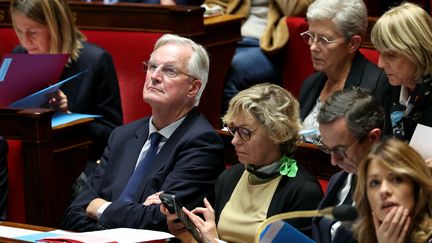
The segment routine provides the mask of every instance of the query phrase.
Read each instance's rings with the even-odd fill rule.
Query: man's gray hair
[[[169,44],[174,44],[184,46],[188,46],[193,49],[194,53],[188,61],[187,66],[187,73],[194,77],[202,81],[202,85],[195,99],[195,106],[198,106],[202,93],[206,85],[208,80],[209,68],[209,57],[207,52],[203,46],[187,38],[172,34],[166,34],[159,38],[155,45],[154,50],[158,49],[162,46]]]
[[[354,88],[336,91],[326,100],[317,117],[317,120],[320,124],[332,122],[339,118],[345,118],[349,129],[357,139],[362,139],[366,137],[372,129],[377,128],[384,130],[385,117],[384,110],[380,102],[371,95],[368,90],[357,87],[352,87]]]

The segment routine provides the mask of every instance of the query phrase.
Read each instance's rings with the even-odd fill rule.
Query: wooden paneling
[[[59,227],[61,217],[65,209],[69,204],[71,199],[71,186],[84,167],[87,157],[89,145],[92,143],[88,135],[82,132],[92,120],[87,119],[52,129],[51,124],[51,117],[55,111],[46,109],[0,109],[0,134],[7,139],[16,139],[22,141],[22,151],[24,161],[13,161],[16,163],[23,163],[23,178],[12,178],[15,180],[24,180],[24,195],[21,196],[25,203],[25,219],[27,223],[32,224],[54,227]]]

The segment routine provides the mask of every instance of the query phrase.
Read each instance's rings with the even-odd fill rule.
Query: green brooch
[[[282,175],[286,175],[291,178],[296,176],[298,169],[297,163],[295,159],[290,158],[285,155],[283,155],[281,159],[280,158],[281,164],[279,170],[280,174]]]

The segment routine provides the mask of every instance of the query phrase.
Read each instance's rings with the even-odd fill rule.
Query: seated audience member
[[[339,166],[342,170],[331,177],[326,193],[323,199],[319,204],[318,209],[346,204],[350,205],[354,202],[352,196],[356,179],[357,170],[360,162],[367,154],[371,146],[379,141],[383,130],[385,117],[383,109],[379,102],[365,90],[357,87],[354,88],[336,91],[325,101],[318,115],[319,128],[321,135],[321,140],[318,144],[319,148],[331,155],[331,163],[335,166]],[[348,225],[342,224],[342,222],[325,218],[313,218],[312,223],[313,237],[316,242],[333,242],[338,243],[351,242],[355,242],[351,229]]]
[[[303,122],[304,129],[313,129],[318,130],[317,116],[321,107],[326,99],[336,91],[354,86],[361,87],[370,90],[379,101],[383,102],[385,97],[390,94],[390,88],[387,78],[382,70],[372,63],[367,60],[359,51],[359,50],[367,29],[367,10],[362,0],[316,0],[309,7],[306,14],[309,27],[308,31],[301,34],[304,40],[310,47],[313,67],[317,72],[307,78],[304,82],[299,95],[300,109],[300,117]]]
[[[6,220],[7,209],[8,187],[8,170],[7,157],[8,145],[6,141],[6,140],[1,137],[0,138],[0,221],[2,221]]]
[[[389,242],[393,243],[406,242],[417,242],[421,243],[432,242],[432,187],[431,172],[417,152],[402,141],[392,138],[375,147],[361,164],[358,171],[358,179],[354,196],[359,215],[357,222],[354,226],[356,236],[359,242],[378,243]]]
[[[87,69],[84,74],[65,84],[61,88],[49,101],[50,106],[58,111],[102,115],[90,124],[88,132],[94,142],[90,149],[90,160],[94,162],[100,158],[107,143],[109,135],[113,128],[122,124],[122,112],[117,77],[112,59],[109,53],[97,46],[86,42],[85,37],[74,24],[71,11],[66,0],[11,0],[10,10],[13,26],[21,45],[14,49],[13,53],[45,54],[70,53],[70,59],[64,69],[60,79],[62,80]]]
[[[227,114],[222,118],[233,136],[232,143],[235,147],[239,163],[224,171],[218,179],[215,188],[215,211],[206,199],[204,207],[197,208],[191,211],[184,210],[201,233],[203,242],[215,242],[219,238],[228,242],[253,242],[256,230],[259,224],[269,217],[284,212],[315,209],[322,197],[322,190],[316,179],[292,158],[295,149],[300,125],[298,111],[298,102],[288,91],[274,84],[264,83],[239,92],[231,101]],[[161,211],[168,215],[167,219],[170,231],[185,242],[191,242],[190,234],[185,232],[184,225],[175,221],[177,217],[173,214],[169,214],[165,207],[161,207]],[[299,219],[287,220],[290,224],[310,236],[310,219]],[[203,214],[205,219],[201,219],[197,214]]]
[[[245,1],[237,0],[207,0],[204,2],[208,7],[220,6],[225,14],[234,14],[243,16],[246,19],[241,27],[242,40],[237,43],[237,48],[232,60],[230,68],[225,81],[222,103],[222,115],[226,112],[230,100],[240,91],[259,83],[268,82],[278,84],[282,84],[282,75],[281,71],[282,57],[279,52],[287,43],[289,36],[288,28],[286,22],[286,16],[304,16],[307,7],[313,0],[292,0],[288,1],[258,0]]]
[[[379,61],[378,65],[385,70],[393,89],[392,100],[385,103],[386,114],[391,121],[391,125],[393,136],[406,141],[410,140],[418,123],[432,127],[432,42],[432,19],[430,15],[417,5],[410,3],[405,3],[397,7],[391,9],[378,19],[371,32],[371,40],[375,47],[380,53]]]
[[[223,144],[221,139],[203,115],[199,114],[194,107],[198,105],[200,97],[207,82],[209,67],[208,55],[203,47],[188,39],[174,35],[166,34],[158,40],[149,61],[145,63],[146,77],[143,92],[143,98],[152,107],[152,115],[115,129],[110,136],[107,147],[104,152],[101,164],[90,177],[87,187],[77,197],[66,211],[63,222],[63,227],[70,230],[83,231],[122,227],[167,230],[166,220],[158,208],[160,201],[155,203],[156,193],[162,191],[176,195],[186,206],[191,208],[201,205],[204,197],[212,196],[215,180],[224,168],[223,159]]]

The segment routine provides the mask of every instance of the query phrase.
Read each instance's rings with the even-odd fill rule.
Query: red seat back
[[[90,30],[84,30],[83,32],[87,37],[89,42],[96,44],[110,52],[113,58],[119,81],[120,91],[123,113],[123,122],[128,123],[137,119],[151,114],[151,107],[143,101],[142,95],[142,91],[145,79],[145,74],[142,69],[142,62],[148,60],[157,40],[162,34],[159,33],[124,31]]]
[[[25,223],[25,200],[32,200],[30,199],[25,199],[23,195],[24,195],[24,184],[23,175],[24,171],[23,166],[23,158],[22,145],[21,141],[15,140],[7,140],[9,148],[7,159],[8,159],[8,197],[7,216],[6,220],[13,222]]]
[[[14,30],[10,27],[0,27],[0,58],[2,58],[4,54],[10,53],[10,52],[15,46],[19,44],[19,42],[17,38]]]
[[[283,71],[283,87],[285,88],[297,97],[299,95],[303,80],[314,72],[310,55],[309,46],[304,43],[302,38],[300,34],[308,29],[308,25],[304,18],[298,17],[287,17],[286,19],[290,34],[288,42],[286,46],[283,51],[284,58]]]

